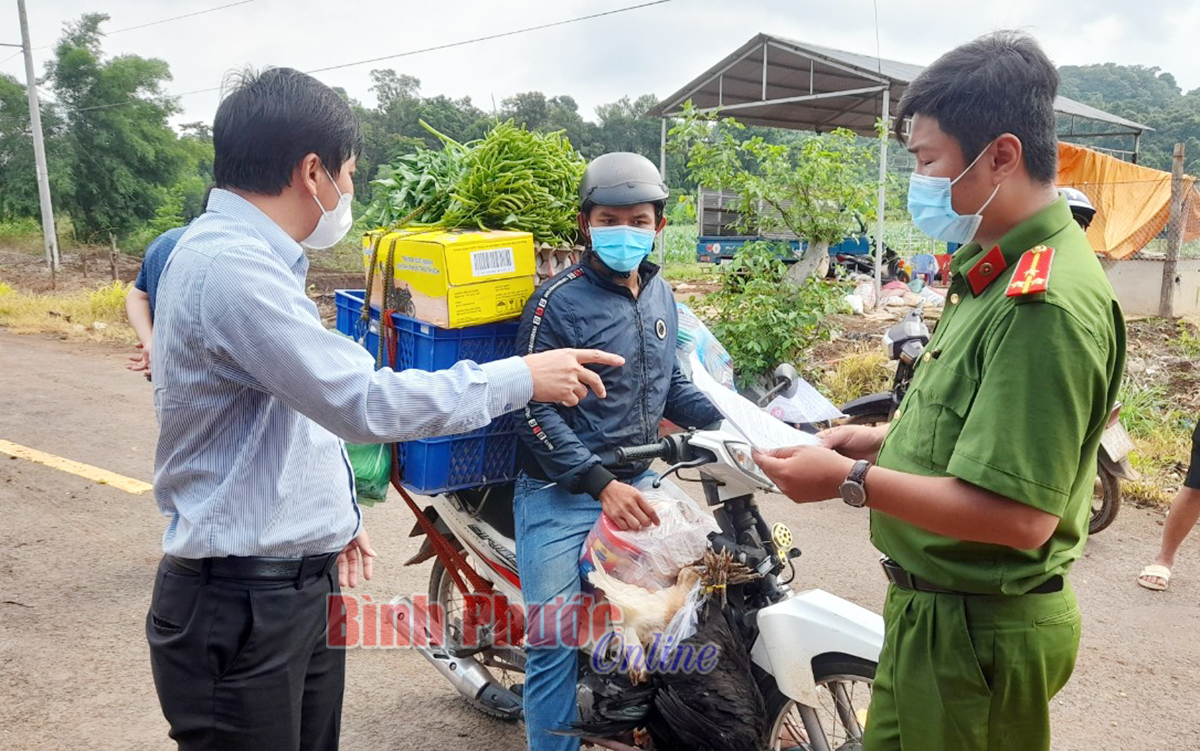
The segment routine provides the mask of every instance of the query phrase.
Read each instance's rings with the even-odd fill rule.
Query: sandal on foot
[[[1138,584],[1147,589],[1155,591],[1164,591],[1168,589],[1171,572],[1168,567],[1157,564],[1153,564],[1145,567],[1139,575],[1138,580]],[[1154,581],[1155,578],[1162,581]]]

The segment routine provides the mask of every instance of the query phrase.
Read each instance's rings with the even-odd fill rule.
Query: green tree
[[[500,119],[513,119],[517,125],[523,126],[527,129],[532,130],[544,128],[549,120],[549,107],[545,93],[535,91],[518,93],[501,101]]]
[[[421,81],[415,77],[405,74],[398,74],[392,69],[372,70],[369,74],[373,84],[369,89],[376,94],[378,108],[385,111],[396,104],[406,104],[414,102],[419,96]]]
[[[107,58],[102,55],[100,25],[109,18],[102,14],[86,14],[79,21],[68,24],[48,66],[48,75],[66,116],[66,132],[74,157],[71,168],[72,178],[69,188],[61,192],[61,201],[73,220],[77,235],[87,241],[110,240],[115,248],[116,240],[153,218],[187,163],[187,153],[166,120],[177,110],[173,101],[162,92],[162,84],[172,78],[166,62],[129,55]]]
[[[0,220],[28,217],[40,217],[40,209],[33,144],[26,87],[8,74],[0,74],[0,187]],[[69,155],[63,132],[63,123],[56,106],[48,102],[41,102],[41,114],[52,196],[58,196],[69,184]]]
[[[859,219],[868,220],[873,217],[876,183],[866,178],[875,158],[852,131],[840,129],[827,134],[809,134],[781,143],[770,143],[761,136],[740,140],[744,126],[731,118],[721,119],[694,111],[689,102],[682,117],[670,132],[670,149],[686,156],[688,171],[699,185],[733,191],[738,197],[736,205],[743,231],[757,236],[784,232],[808,241],[808,249],[791,270],[792,279],[806,279],[827,256],[828,245],[838,242],[857,227]]]
[[[181,216],[184,222],[189,222],[203,212],[204,208],[202,202],[206,189],[213,183],[214,177],[213,167],[214,155],[211,127],[201,122],[181,124],[179,142],[185,155],[185,166],[180,177],[169,191],[179,200]]]
[[[398,157],[412,153],[420,146],[430,149],[438,149],[442,146],[433,135],[419,124],[422,119],[441,132],[460,142],[465,142],[481,137],[489,124],[489,118],[467,98],[455,99],[440,95],[428,98],[421,97],[421,83],[418,78],[389,69],[371,70],[372,90],[376,97],[376,105],[370,108],[350,99],[351,106],[359,120],[364,136],[364,150],[359,159],[355,180],[356,199],[365,205],[374,200],[372,181],[380,177],[380,167],[394,162]]]
[[[657,162],[660,148],[660,120],[647,116],[647,112],[659,103],[656,96],[649,94],[632,100],[627,96],[611,103],[599,105],[596,109],[597,117],[596,141],[602,153],[617,151],[625,151],[637,153]]]
[[[570,144],[586,156],[590,155],[595,126],[584,120],[578,110],[578,105],[572,96],[562,95],[547,98],[541,91],[519,93],[501,101],[500,120],[512,119],[516,124],[531,130],[546,132],[565,131]]]
[[[1063,95],[1155,128],[1141,137],[1141,164],[1163,170],[1170,170],[1174,144],[1182,142],[1187,146],[1187,167],[1190,172],[1200,170],[1200,90],[1183,93],[1173,75],[1156,67],[1106,63],[1086,66],[1065,66],[1060,69],[1061,91]],[[1132,146],[1130,137],[1083,139],[1066,135],[1063,140],[1079,142],[1084,145],[1127,150]],[[1062,121],[1059,132],[1082,134],[1101,132],[1108,129],[1104,124]]]

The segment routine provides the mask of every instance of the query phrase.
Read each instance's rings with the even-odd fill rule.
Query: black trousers
[[[1192,449],[1189,469],[1184,482],[1184,486],[1193,489],[1200,490],[1200,417],[1198,417],[1197,424],[1192,437]]]
[[[345,649],[327,646],[328,598],[339,593],[334,555],[330,555],[328,565],[302,580],[274,581],[217,578],[187,570],[165,558],[159,565],[146,627],[153,676],[163,712],[170,725],[170,736],[182,751],[335,751],[338,745],[345,672]]]

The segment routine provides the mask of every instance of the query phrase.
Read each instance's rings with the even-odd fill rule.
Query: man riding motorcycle
[[[625,366],[598,370],[607,387],[607,398],[584,397],[576,407],[531,403],[525,411],[514,502],[518,567],[527,614],[526,682],[523,690],[528,748],[538,751],[579,749],[579,739],[552,734],[576,721],[577,621],[581,585],[578,564],[580,549],[602,510],[620,529],[634,530],[658,523],[655,511],[634,485],[648,473],[649,461],[613,472],[603,466],[604,456],[617,447],[650,443],[658,439],[658,425],[663,416],[680,426],[701,427],[719,420],[721,415],[681,371],[676,356],[678,319],[672,290],[647,258],[657,234],[666,224],[664,212],[668,191],[653,163],[638,154],[610,153],[591,161],[580,183],[579,229],[589,248],[580,262],[546,282],[526,304],[517,340],[522,355],[565,346],[572,342],[625,356]]]

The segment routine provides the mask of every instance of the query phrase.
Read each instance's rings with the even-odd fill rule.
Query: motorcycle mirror
[[[779,394],[786,398],[791,398],[797,393],[800,378],[796,369],[791,363],[781,363],[774,371],[773,375],[776,386],[779,387]]]

